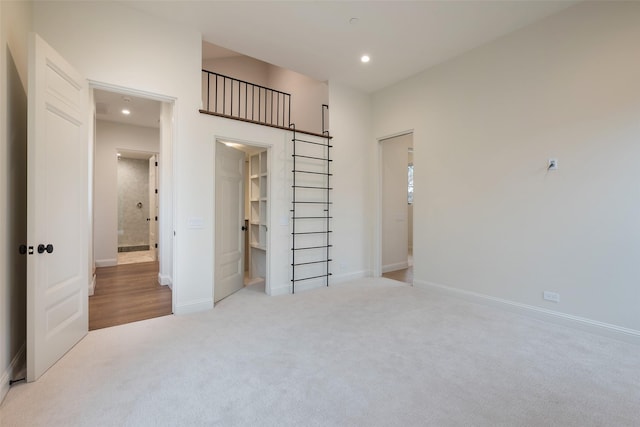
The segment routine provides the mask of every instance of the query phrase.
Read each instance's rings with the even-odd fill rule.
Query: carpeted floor
[[[223,301],[212,311],[186,316],[169,316],[91,332],[36,383],[14,385],[0,408],[1,426],[452,426],[640,426],[640,346],[626,343],[414,288],[386,279],[364,279],[348,284],[280,297],[269,297],[249,286]]]

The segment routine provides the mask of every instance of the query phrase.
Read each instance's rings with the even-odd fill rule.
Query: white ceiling
[[[158,128],[159,124],[161,103],[159,101],[111,92],[99,89],[94,89],[94,99],[96,107],[96,119],[140,126]],[[122,114],[122,109],[129,109],[131,114],[127,115]]]
[[[376,91],[506,34],[573,5],[578,0],[517,0],[345,1],[160,1],[123,0],[124,4],[201,32],[204,40],[242,54],[322,80],[337,81],[368,92]],[[362,64],[358,59],[365,53],[371,56],[370,64]],[[351,18],[358,18],[356,24],[350,23]]]

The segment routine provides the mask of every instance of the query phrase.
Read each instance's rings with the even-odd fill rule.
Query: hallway
[[[160,285],[157,280],[159,266],[158,262],[146,262],[142,263],[96,268],[96,285],[94,295],[89,297],[89,330],[93,330],[172,314],[172,292],[169,287]]]

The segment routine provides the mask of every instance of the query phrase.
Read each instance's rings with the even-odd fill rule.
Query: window
[[[413,163],[409,163],[408,168],[408,204],[413,204],[413,193],[414,187],[413,174],[414,170]]]

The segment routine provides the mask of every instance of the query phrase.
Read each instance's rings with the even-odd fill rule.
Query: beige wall
[[[416,177],[415,228],[415,284],[424,286],[435,284],[536,309],[613,325],[612,329],[640,331],[638,280],[640,251],[640,174],[638,164],[640,157],[640,56],[637,49],[640,38],[640,2],[585,2],[384,90],[374,95],[375,136],[382,136],[414,127]],[[544,290],[559,292],[559,304],[541,299]],[[558,171],[546,171],[548,158],[559,159]]]

